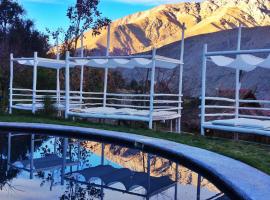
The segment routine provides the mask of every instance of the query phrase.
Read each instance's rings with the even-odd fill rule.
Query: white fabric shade
[[[219,66],[233,68],[233,69],[237,69],[245,71],[251,71],[255,69],[257,67],[270,68],[270,55],[265,59],[261,58],[248,54],[242,54],[244,55],[238,55],[236,58],[232,58],[224,56],[211,56],[210,58],[212,62]]]
[[[65,68],[65,62],[64,60],[60,60],[44,58],[37,58],[37,66],[40,67],[56,69]],[[16,61],[21,65],[34,66],[34,59],[24,58],[26,59],[22,58]],[[76,66],[76,63],[72,62],[70,62],[70,67],[72,67]]]
[[[129,68],[131,69],[136,67],[141,68],[151,68],[153,65],[153,61],[152,59],[142,58],[131,58],[131,59],[113,58],[109,59],[105,58],[94,59],[88,58],[90,59],[74,59],[77,64],[77,65],[81,65],[98,68],[118,68],[116,67],[125,68]],[[162,59],[156,59],[156,67],[163,68],[172,69],[181,64],[181,62],[177,60],[169,59],[168,60]]]
[[[260,67],[266,68],[270,69],[270,54],[264,61],[259,64]]]

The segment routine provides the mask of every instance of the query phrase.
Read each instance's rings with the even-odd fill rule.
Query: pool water
[[[187,200],[191,199],[198,200],[210,200],[214,199],[225,200],[230,199],[224,193],[204,177],[197,173],[183,166],[184,165],[139,149],[129,147],[119,144],[112,144],[105,142],[99,142],[81,138],[63,137],[44,134],[12,133],[0,133],[0,199],[11,200],[17,199],[22,200],[46,200],[50,199],[69,200],[96,199],[107,200],[126,200],[145,199],[168,200],[182,199]]]

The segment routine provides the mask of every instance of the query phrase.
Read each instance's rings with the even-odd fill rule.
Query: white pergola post
[[[202,78],[202,83],[201,100],[201,135],[205,135],[203,124],[205,123],[205,105],[206,101],[205,103],[206,89],[206,77],[207,63],[207,59],[206,55],[207,51],[207,44],[205,44],[203,48],[203,57],[202,61],[203,59],[202,68],[202,75],[201,80]]]
[[[236,69],[236,80],[235,97],[235,118],[238,118],[239,116],[239,107],[240,91],[241,86],[240,79],[240,70],[238,69]],[[239,28],[238,33],[237,50],[238,51],[242,50],[241,49],[241,41],[242,29],[242,25],[240,25]]]
[[[177,121],[177,132],[180,133],[181,133],[181,124],[182,104],[182,99],[183,83],[183,75],[184,59],[184,54],[185,38],[185,25],[184,23],[182,28],[181,45],[180,61],[181,61],[179,72],[179,96],[178,101],[179,99],[178,108],[179,108],[178,113],[180,116]]]
[[[10,78],[9,93],[9,97],[10,95],[9,102],[9,114],[12,114],[13,98],[13,81],[14,71],[13,67],[14,69],[13,62],[13,53],[11,53],[10,56]]]
[[[37,80],[37,68],[38,60],[37,62],[38,57],[37,52],[34,52],[34,59],[33,74],[33,82],[32,97],[32,113],[35,114],[36,110],[36,96]]]
[[[57,68],[57,75],[56,90],[56,96],[57,100],[56,98],[57,104],[58,106],[60,103],[60,95],[61,97],[60,90],[61,90],[60,85],[60,68]],[[57,54],[57,60],[61,59],[60,58],[60,54],[58,52]]]
[[[61,100],[60,95],[61,95],[60,92],[61,88],[60,87],[60,70],[61,69],[57,68],[57,73],[56,77],[57,75],[56,90],[56,102],[59,107],[59,105]],[[59,45],[58,35],[57,34],[56,41],[56,59],[59,60],[60,60]]]
[[[69,101],[70,95],[69,97],[70,93],[69,95],[70,89],[70,79],[69,64],[70,66],[69,62],[70,52],[68,51],[66,52],[65,65],[66,63],[65,68],[65,116],[66,120],[68,118],[69,106]]]
[[[81,65],[80,81],[80,104],[84,103],[83,102],[83,90],[84,74],[84,65]],[[81,37],[81,50],[80,54],[81,52],[81,57],[84,57],[84,47],[83,40],[84,36],[82,32]]]
[[[57,95],[56,93],[57,101],[57,105],[61,104],[60,103],[60,70],[61,69],[57,68],[57,88],[56,86],[57,93],[56,91]]]
[[[108,77],[108,68],[105,68],[104,79],[104,84],[103,99],[103,107],[106,107],[107,97],[107,93]],[[110,23],[107,28],[108,29],[107,32],[107,45],[106,56],[108,57],[110,54]]]
[[[151,72],[151,77],[150,94],[150,102],[149,123],[149,129],[153,129],[153,120],[154,104],[155,87],[155,77],[156,61],[156,50],[157,49],[153,48],[152,55],[152,60],[153,62]]]

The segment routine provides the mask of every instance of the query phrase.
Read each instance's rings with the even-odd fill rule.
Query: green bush
[[[42,114],[44,114],[46,116],[55,116],[57,112],[56,108],[54,107],[54,103],[53,99],[49,96],[44,96],[43,101],[44,109],[43,107]]]

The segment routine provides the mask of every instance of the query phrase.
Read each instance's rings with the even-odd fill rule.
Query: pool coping
[[[129,133],[96,129],[72,126],[37,123],[0,122],[0,127],[2,130],[19,131],[29,131],[42,132],[47,131],[49,132],[69,134],[93,138],[103,139],[107,141],[112,141],[123,142],[132,145],[137,145],[147,151],[159,152],[167,156],[180,162],[184,162],[186,166],[198,171],[203,175],[204,175],[212,182],[222,187],[223,191],[229,193],[233,199],[258,200],[267,200],[270,196],[270,176],[246,164],[231,158],[206,150],[170,141],[133,134]]]

